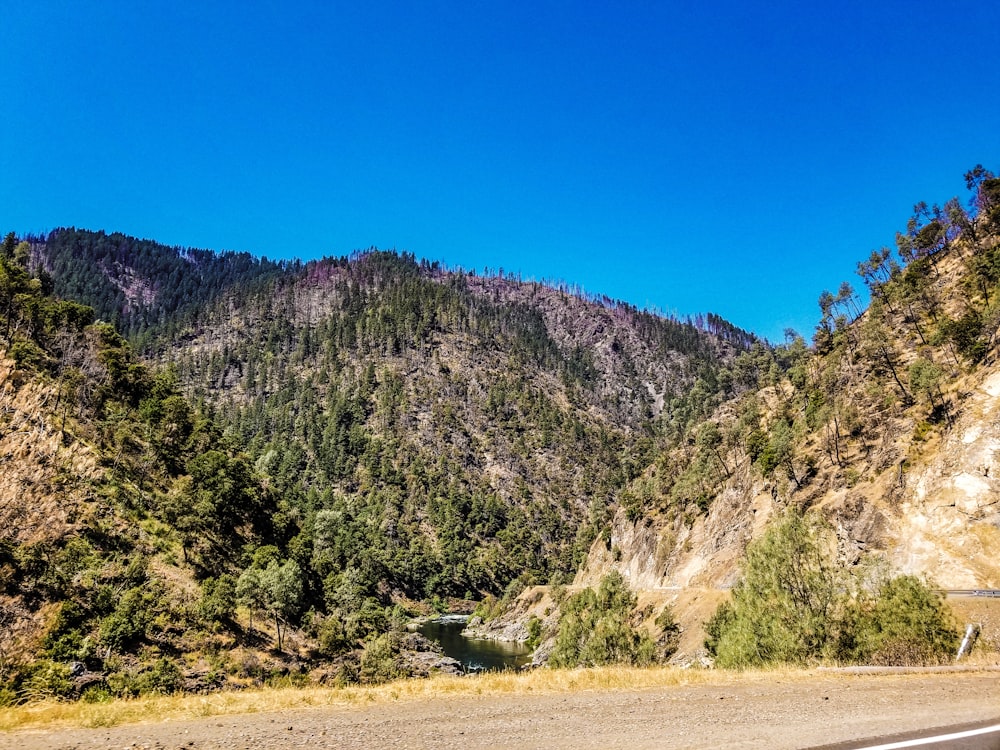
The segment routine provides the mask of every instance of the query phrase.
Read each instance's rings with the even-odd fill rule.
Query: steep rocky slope
[[[863,311],[852,294],[837,295],[852,313],[820,322],[813,352],[801,351],[780,376],[767,378],[758,391],[724,404],[708,421],[692,429],[688,442],[663,453],[629,485],[633,501],[617,509],[609,533],[595,541],[573,584],[594,586],[610,570],[619,570],[636,589],[669,592],[682,611],[696,591],[727,588],[737,579],[745,545],[759,537],[775,514],[789,508],[819,511],[836,531],[840,559],[850,565],[865,555],[881,556],[898,572],[916,574],[946,589],[1000,588],[1000,452],[1000,363],[997,350],[996,263],[999,249],[996,219],[986,214],[931,250],[912,256],[871,285],[873,304]],[[693,471],[707,491],[698,504],[677,474]],[[914,219],[899,243],[904,248],[930,225]],[[708,612],[692,612],[683,624],[695,630]],[[715,438],[700,442],[701,433]]]
[[[59,400],[58,389],[52,385],[45,385],[16,368],[16,362],[5,356],[0,361],[0,459],[4,468],[0,478],[0,528],[4,529],[3,537],[22,543],[42,542],[60,538],[74,529],[81,516],[90,509],[92,483],[100,480],[104,473],[94,452],[84,443],[74,440],[65,440],[59,411],[55,408]]]
[[[1000,371],[988,365],[956,385],[962,399],[952,426],[922,451],[905,478],[906,488],[893,516],[887,547],[895,564],[902,570],[927,574],[946,588],[1000,588],[1000,471]]]

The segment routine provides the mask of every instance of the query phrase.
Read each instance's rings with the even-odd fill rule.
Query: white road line
[[[950,741],[972,737],[995,732],[1000,732],[1000,723],[989,727],[948,734],[878,745],[866,746],[857,750],[893,750]]]

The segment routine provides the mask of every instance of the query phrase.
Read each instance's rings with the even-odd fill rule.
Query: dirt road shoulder
[[[815,674],[768,680],[758,677],[731,680],[724,684],[686,684],[638,689],[601,689],[525,694],[432,696],[349,706],[342,705],[238,716],[220,716],[105,728],[19,731],[0,734],[0,748],[31,750],[122,748],[172,749],[332,747],[371,750],[406,747],[473,748],[706,748],[723,746],[749,748],[798,748],[1000,717],[1000,674],[995,672],[916,675],[845,675]]]

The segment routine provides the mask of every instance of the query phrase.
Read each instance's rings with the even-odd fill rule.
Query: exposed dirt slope
[[[91,483],[102,474],[95,457],[85,444],[72,440],[64,441],[60,427],[53,415],[53,405],[58,401],[55,388],[46,386],[16,370],[12,361],[0,352],[0,544],[36,545],[61,539],[72,534],[79,521],[94,510],[90,491]],[[6,585],[14,571],[0,559],[0,662],[29,650],[54,609],[50,606],[29,607],[13,587]]]
[[[23,544],[59,538],[69,531],[84,508],[89,482],[98,478],[102,472],[93,453],[83,444],[74,440],[64,441],[55,407],[59,399],[55,387],[48,387],[16,370],[13,361],[0,353],[0,516],[0,538]]]

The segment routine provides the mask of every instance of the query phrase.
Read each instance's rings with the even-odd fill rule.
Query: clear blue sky
[[[0,231],[37,232],[64,225],[120,231],[169,243],[307,259],[376,245],[468,268],[498,268],[580,284],[587,290],[685,315],[710,310],[776,341],[787,325],[811,335],[819,292],[854,277],[855,262],[893,239],[916,201],[941,202],[964,191],[962,174],[977,163],[1000,170],[1000,90],[995,71],[1000,39],[1000,5],[988,2],[654,2],[648,3],[504,2],[64,2],[0,0],[3,58],[0,68]]]

